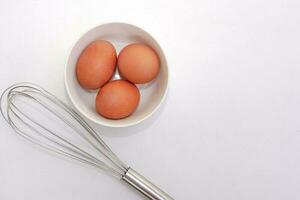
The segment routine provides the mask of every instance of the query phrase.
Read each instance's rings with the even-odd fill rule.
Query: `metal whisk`
[[[174,199],[154,185],[141,175],[121,161],[104,142],[86,121],[74,110],[53,95],[42,88],[36,85],[28,83],[20,83],[11,86],[4,91],[1,96],[1,113],[7,122],[20,136],[33,143],[41,147],[64,157],[73,159],[85,164],[107,171],[120,179],[140,192],[146,197],[151,200],[172,200]]]

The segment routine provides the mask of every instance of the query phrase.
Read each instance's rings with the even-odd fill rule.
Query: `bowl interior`
[[[162,50],[157,42],[145,31],[135,26],[123,23],[107,23],[99,26],[89,31],[80,38],[75,45],[72,50],[67,63],[65,74],[65,78],[66,88],[71,101],[77,110],[83,115],[96,123],[107,126],[116,127],[123,127],[139,123],[140,122],[152,114],[164,98],[167,89],[168,77],[168,69],[166,60]],[[113,120],[107,119],[98,114],[95,109],[95,100],[98,90],[90,91],[83,89],[79,84],[76,78],[75,70],[77,61],[82,51],[92,42],[99,39],[103,39],[110,42],[115,46],[117,53],[128,44],[133,43],[143,43],[148,45],[156,51],[160,59],[161,67],[158,77],[150,83],[137,85],[140,91],[141,95],[140,103],[137,109],[133,114],[126,118],[118,120]],[[113,79],[119,79],[117,72]]]

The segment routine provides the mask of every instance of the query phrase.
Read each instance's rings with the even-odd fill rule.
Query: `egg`
[[[135,43],[136,44],[131,44],[122,49],[118,57],[118,70],[121,76],[130,81],[134,83],[139,84],[146,83],[152,81],[158,75],[160,67],[160,61],[158,56],[152,48],[148,46],[143,44]]]
[[[138,88],[133,84],[127,81],[123,80],[115,80],[108,83],[101,87],[96,97],[96,111],[101,115],[106,118],[113,119],[119,119],[124,118],[132,114],[136,109],[139,103],[140,99],[140,94]]]
[[[110,42],[103,40],[97,40],[88,45],[81,54],[77,62],[76,67],[76,74],[79,84],[83,87],[87,89],[95,89],[99,88],[103,85],[110,80],[115,71],[117,59],[116,51],[114,47]]]

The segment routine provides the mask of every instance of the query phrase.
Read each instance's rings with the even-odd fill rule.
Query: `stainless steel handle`
[[[130,168],[129,168],[127,172],[123,175],[121,180],[122,180],[147,197],[148,199],[153,200],[174,200],[173,198],[156,186],[149,181],[144,177],[134,170]]]

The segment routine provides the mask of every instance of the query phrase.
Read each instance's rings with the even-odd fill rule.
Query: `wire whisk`
[[[140,192],[149,199],[154,200],[172,200],[173,198],[151,183],[144,177],[128,166],[122,161],[117,156],[86,121],[74,110],[62,101],[41,87],[30,83],[20,83],[11,86],[4,91],[1,96],[1,114],[7,122],[14,130],[18,135],[36,145],[50,151],[67,158],[72,159],[99,169],[105,170],[114,176],[122,180]]]

